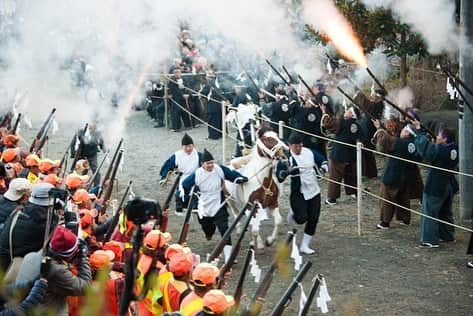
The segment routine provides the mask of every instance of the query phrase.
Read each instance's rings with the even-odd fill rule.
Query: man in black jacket
[[[46,183],[39,183],[33,186],[32,194],[24,208],[19,212],[17,216],[11,216],[5,224],[4,229],[0,235],[0,268],[7,269],[12,258],[17,257],[23,257],[28,253],[37,251],[42,248],[44,242],[47,220],[48,206],[50,205],[49,192],[53,185]],[[52,222],[56,222],[55,217]],[[10,246],[10,239],[12,243]]]
[[[89,163],[92,173],[95,173],[98,167],[98,152],[100,151],[105,152],[105,147],[103,137],[101,132],[97,128],[96,123],[90,123],[86,132],[82,130],[78,131],[77,136],[79,140],[83,145],[83,147],[79,157],[79,159],[87,159]],[[74,143],[71,148],[71,157],[75,157],[76,146]],[[100,173],[94,180],[94,186],[98,186],[100,183]]]

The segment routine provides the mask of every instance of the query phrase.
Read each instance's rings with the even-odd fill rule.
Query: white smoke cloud
[[[30,105],[20,110],[27,111],[32,118],[43,119],[52,107],[57,106],[58,120],[86,122],[99,116],[111,120],[110,125],[124,124],[124,120],[112,121],[111,116],[110,99],[113,93],[121,94],[121,103],[125,102],[137,81],[144,65],[151,63],[150,72],[166,72],[169,66],[168,61],[177,54],[177,38],[181,21],[187,21],[193,35],[218,34],[224,41],[222,51],[212,51],[211,39],[196,38],[196,44],[202,43],[202,50],[210,55],[214,54],[220,60],[208,60],[219,63],[234,53],[233,46],[250,56],[253,63],[257,60],[265,66],[261,57],[272,58],[276,51],[280,62],[290,66],[298,65],[315,79],[321,74],[317,60],[321,58],[321,54],[307,46],[294,32],[286,7],[282,7],[277,0],[242,1],[194,0],[171,1],[157,0],[128,1],[108,0],[43,0],[39,1],[19,0],[9,0],[9,6],[3,11],[14,12],[14,35],[1,45],[0,58],[6,66],[5,70],[0,70],[0,90],[11,98],[15,91],[29,90]],[[65,66],[73,58],[82,58],[88,66],[86,76],[94,83],[89,86],[98,91],[84,91],[72,85],[73,74]],[[243,71],[233,64],[231,71]],[[227,41],[233,43],[232,49],[226,48]],[[241,65],[248,65],[250,61],[242,61]],[[72,68],[82,66],[76,63]]]
[[[387,9],[391,9],[394,14],[400,21],[409,25],[417,32],[421,34],[425,40],[427,44],[429,52],[433,54],[438,54],[446,52],[453,52],[457,50],[459,45],[459,33],[455,21],[455,1],[451,0],[417,0],[413,1],[409,0],[361,0],[369,8],[377,8],[382,7]]]

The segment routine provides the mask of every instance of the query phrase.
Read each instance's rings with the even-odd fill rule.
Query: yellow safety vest
[[[181,311],[182,316],[195,316],[196,314],[202,310],[203,306],[203,298],[202,298],[198,296],[193,292],[192,293],[188,294],[193,296],[192,300],[189,303],[185,304],[181,304]]]

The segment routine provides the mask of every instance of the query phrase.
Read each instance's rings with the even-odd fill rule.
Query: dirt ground
[[[307,295],[313,275],[321,272],[325,277],[332,300],[329,304],[329,315],[471,315],[473,307],[473,271],[465,267],[466,257],[465,253],[469,234],[457,230],[456,243],[443,244],[437,249],[421,249],[417,247],[419,236],[419,218],[414,214],[411,226],[401,226],[394,222],[391,230],[381,231],[374,229],[379,217],[378,202],[370,197],[363,197],[362,224],[362,236],[357,235],[357,218],[356,201],[342,195],[337,206],[323,206],[319,224],[312,245],[317,251],[315,255],[303,259],[312,261],[313,265],[303,283]],[[137,194],[163,202],[169,188],[162,188],[158,185],[160,168],[165,159],[179,147],[183,133],[171,132],[163,128],[155,129],[144,112],[135,112],[128,120],[125,138],[125,156],[124,167],[119,177],[121,190],[130,179],[134,180],[133,190]],[[266,300],[263,315],[268,315],[271,309],[289,284],[294,274],[291,262],[291,275],[276,273]],[[204,258],[217,241],[217,234],[211,242],[206,241],[195,220],[189,235],[188,245]],[[205,146],[219,161],[221,157],[221,141],[206,140],[207,133],[205,126],[188,131],[201,151]],[[60,158],[73,133],[69,126],[62,126],[59,134],[52,136],[47,148],[51,157]],[[274,246],[257,255],[257,261],[264,273],[269,266],[274,250]],[[284,220],[289,207],[288,203],[289,181],[282,186],[281,211]],[[169,230],[177,240],[183,218],[171,214]],[[243,303],[252,297],[257,285],[249,275],[246,279]],[[284,315],[296,314],[298,310],[299,294],[298,289]],[[239,272],[248,243],[247,237],[233,272],[234,280]],[[375,193],[379,192],[379,181],[364,181],[365,186]],[[284,221],[279,238],[283,240],[290,227]],[[227,141],[227,160],[234,149],[234,142]],[[263,223],[263,232],[268,232],[272,228],[271,220]],[[321,314],[314,301],[309,315]],[[456,222],[461,223],[458,219],[458,195],[454,206]],[[236,281],[232,280],[227,288],[228,293],[233,293]],[[30,140],[34,131],[24,131],[25,139]],[[326,183],[322,182],[322,199],[326,194]],[[303,229],[302,225],[298,229],[298,241],[300,241]],[[419,203],[414,200],[413,207],[419,209]],[[382,162],[377,168],[382,168]]]

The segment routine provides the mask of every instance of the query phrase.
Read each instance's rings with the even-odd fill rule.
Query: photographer
[[[83,240],[79,240],[76,235],[66,228],[62,226],[57,226],[54,231],[48,244],[47,255],[51,257],[50,264],[48,271],[43,272],[48,281],[49,285],[42,307],[48,311],[54,311],[56,315],[68,315],[68,311],[66,297],[71,296],[83,296],[92,279],[91,271],[87,254],[88,249],[86,244]],[[71,270],[73,262],[77,272],[75,275]]]

